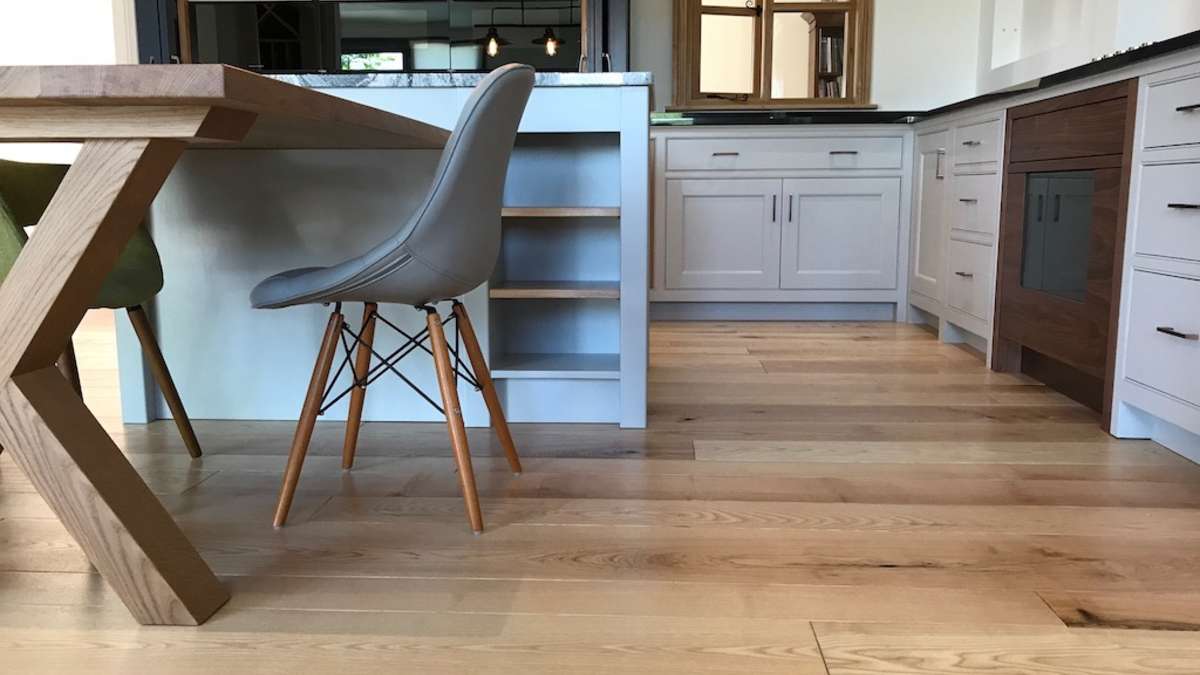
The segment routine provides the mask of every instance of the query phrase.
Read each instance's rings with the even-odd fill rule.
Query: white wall
[[[974,96],[977,68],[980,0],[876,0],[872,78],[872,101],[885,110],[922,110]],[[671,103],[673,81],[672,46],[672,1],[668,0],[631,0],[631,69],[654,73],[654,108],[661,111]]]
[[[114,16],[124,17],[125,0],[117,0],[116,11],[113,0],[47,0],[31,2],[24,0],[0,0],[0,64],[9,65],[43,64],[48,65],[105,64],[118,62],[118,43]]]
[[[133,23],[132,0],[0,0],[0,65],[82,65],[136,62],[136,40]],[[64,162],[72,161],[78,148],[71,144],[0,144],[0,157],[18,160]]]
[[[631,0],[630,15],[630,42],[631,70],[653,72],[652,104],[655,111],[661,111],[672,102],[673,86],[672,40],[673,36],[673,0]]]
[[[1200,28],[1200,0],[982,0],[979,40],[979,91],[983,93],[1024,84],[1053,73],[1081,65],[1102,55],[1177,36]]]
[[[872,101],[882,110],[926,110],[976,95],[980,0],[876,0],[872,68]]]

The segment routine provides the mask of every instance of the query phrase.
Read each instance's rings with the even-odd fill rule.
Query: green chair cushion
[[[57,165],[33,164],[0,160],[0,282],[5,278],[27,240],[24,227],[35,224],[45,209],[66,172],[67,167]],[[163,274],[160,257],[147,230],[141,225],[120,256],[115,268],[106,279],[91,308],[124,308],[143,304],[155,296],[163,286]]]

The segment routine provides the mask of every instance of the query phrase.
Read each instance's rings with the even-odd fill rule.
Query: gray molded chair
[[[289,456],[274,519],[276,528],[285,524],[317,417],[338,398],[325,389],[340,336],[345,332],[343,369],[350,364],[351,350],[357,348],[352,367],[354,382],[344,393],[351,396],[343,453],[343,469],[352,468],[366,387],[387,369],[399,374],[394,364],[419,349],[433,355],[443,406],[425,397],[446,415],[469,521],[476,534],[483,528],[456,383],[460,375],[482,391],[496,433],[514,472],[520,473],[520,463],[484,358],[464,307],[456,298],[489,280],[498,258],[501,238],[501,210],[505,178],[518,127],[534,83],[534,68],[513,64],[496,69],[478,85],[464,107],[438,165],[427,197],[397,233],[359,257],[328,267],[309,267],[287,271],[264,280],[250,293],[253,307],[271,309],[317,303],[334,305],[317,358]],[[377,323],[400,330],[377,312],[378,303],[408,304],[426,313],[426,329],[408,337],[407,347],[385,357],[372,348]],[[443,326],[455,321],[471,363],[471,372],[465,372],[455,348],[453,363]],[[357,334],[347,326],[341,312],[342,302],[364,302],[362,328]],[[432,302],[452,300],[452,313],[444,322]]]

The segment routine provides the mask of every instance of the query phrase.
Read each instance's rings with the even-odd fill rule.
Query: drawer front
[[[947,305],[983,320],[987,320],[990,293],[992,285],[991,274],[991,258],[994,250],[992,246],[950,239],[948,254]]]
[[[1200,163],[1194,164],[1158,165],[1144,167],[1141,174],[1138,200],[1135,251],[1140,254],[1195,260],[1200,260]]]
[[[989,121],[957,127],[955,131],[955,143],[954,162],[956,166],[994,162],[998,162],[1000,158],[1000,120]]]
[[[1127,99],[1122,97],[1016,118],[1011,125],[1010,162],[1020,162],[1123,154],[1125,148],[1125,126],[1127,115]]]
[[[859,138],[672,138],[667,140],[667,171],[785,170],[790,169],[900,169],[902,157],[902,139],[894,137]]]
[[[1200,143],[1200,72],[1183,79],[1148,85],[1143,145],[1148,148]]]
[[[1200,282],[1192,280],[1143,271],[1134,271],[1127,337],[1125,377],[1195,405],[1200,405],[1200,341],[1190,338],[1200,331]],[[1172,335],[1159,329],[1170,329],[1178,334]]]
[[[1001,180],[998,174],[984,174],[982,175],[957,175],[952,177],[952,197],[950,205],[950,228],[992,234],[997,233],[999,217],[999,192],[997,183]]]

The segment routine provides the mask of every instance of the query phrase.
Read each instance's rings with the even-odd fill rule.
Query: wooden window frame
[[[673,34],[673,60],[675,79],[672,110],[805,109],[854,108],[875,108],[870,103],[871,54],[874,0],[840,0],[833,2],[802,2],[787,0],[757,0],[758,7],[736,7],[702,6],[700,0],[675,0]],[[775,12],[843,13],[847,17],[844,31],[846,43],[843,75],[845,97],[771,98],[769,90],[772,64],[771,57]],[[755,28],[754,85],[753,92],[743,98],[700,92],[700,22],[702,13],[758,17]]]

